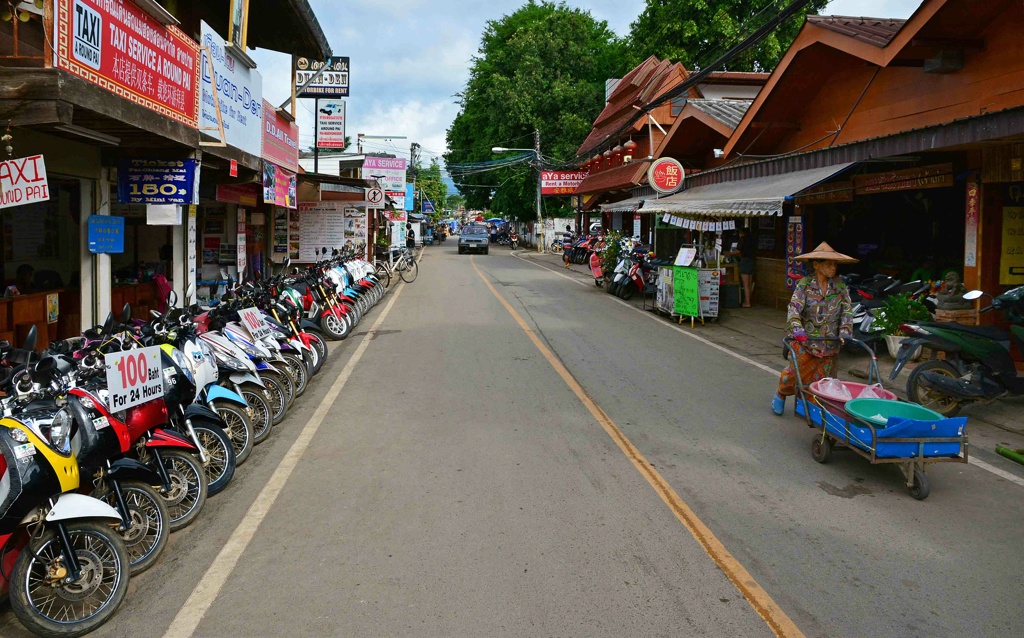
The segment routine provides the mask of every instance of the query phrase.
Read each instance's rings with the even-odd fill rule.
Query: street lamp
[[[534,130],[534,137],[535,146],[531,149],[523,148],[492,147],[492,153],[501,153],[513,151],[524,152],[533,152],[536,161],[538,174],[536,193],[536,216],[537,244],[538,252],[543,252],[543,232],[541,204],[541,181],[540,177],[541,167],[540,138],[539,131]]]

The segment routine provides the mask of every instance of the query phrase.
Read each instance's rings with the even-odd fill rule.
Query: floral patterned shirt
[[[816,277],[812,275],[802,279],[797,283],[788,308],[787,322],[790,336],[801,327],[807,334],[809,339],[804,345],[807,352],[819,357],[825,357],[838,354],[840,347],[837,342],[816,341],[815,338],[826,338],[847,337],[852,335],[852,304],[848,288],[839,278],[830,279],[826,290],[822,290]]]

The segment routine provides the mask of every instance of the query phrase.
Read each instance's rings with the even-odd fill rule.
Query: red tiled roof
[[[650,163],[646,161],[639,161],[604,170],[603,171],[587,176],[573,194],[578,195],[586,195],[630,188],[639,184]]]
[[[899,19],[842,16],[807,15],[807,22],[816,26],[827,29],[848,37],[882,48],[889,44],[907,20]]]

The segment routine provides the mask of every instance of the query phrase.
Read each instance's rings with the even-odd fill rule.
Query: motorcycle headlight
[[[62,408],[55,413],[50,428],[50,434],[49,439],[52,447],[63,454],[69,454],[71,450],[70,444],[71,428],[73,420],[67,408]]]
[[[191,365],[181,351],[177,349],[173,349],[170,356],[175,365],[180,369],[189,382],[194,383],[194,379],[192,367]]]
[[[219,363],[232,370],[239,371],[243,371],[246,369],[244,365],[237,361],[232,358],[228,357],[222,356],[218,354],[216,358]]]
[[[207,358],[213,358],[213,352],[209,345],[205,341],[200,339],[197,343],[198,347],[203,354]]]

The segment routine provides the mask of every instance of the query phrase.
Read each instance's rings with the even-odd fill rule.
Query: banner
[[[269,162],[263,162],[263,199],[266,203],[293,209],[297,208],[297,175]]]
[[[542,195],[572,195],[582,182],[588,175],[588,171],[541,171],[540,175]]]
[[[293,64],[296,80],[295,89],[297,98],[310,98],[325,97],[340,98],[349,96],[349,57],[334,56],[330,59],[328,67],[310,84],[300,91],[301,87],[312,78],[324,65],[323,61],[305,57],[293,57]]]
[[[214,85],[218,90],[219,105],[224,131],[224,140],[227,144],[257,157],[261,156],[262,134],[262,77],[258,72],[239,62],[225,48],[223,38],[206,22],[200,21],[202,47],[208,47],[212,55],[214,78],[210,76],[210,64],[205,50],[201,51],[201,128],[218,127],[217,114],[214,104]],[[206,135],[218,136],[217,131],[203,131]]]
[[[123,158],[118,161],[118,204],[170,204],[187,205],[195,203],[195,192],[198,186],[197,163],[196,159],[149,159]]]
[[[141,105],[192,128],[197,128],[199,107],[198,44],[174,26],[164,26],[129,0],[114,2],[107,0],[54,0],[54,15],[56,38],[54,43],[55,63],[57,67],[130,101]]]
[[[263,99],[263,128],[261,157],[265,160],[284,168],[294,173],[298,172],[299,134],[297,123],[290,121],[279,112],[267,101]]]
[[[346,102],[341,100],[320,100],[316,114],[317,148],[323,148],[344,149],[346,132]]]
[[[0,163],[0,209],[45,201],[49,200],[48,183],[43,155],[34,155],[29,157],[7,160]]]

